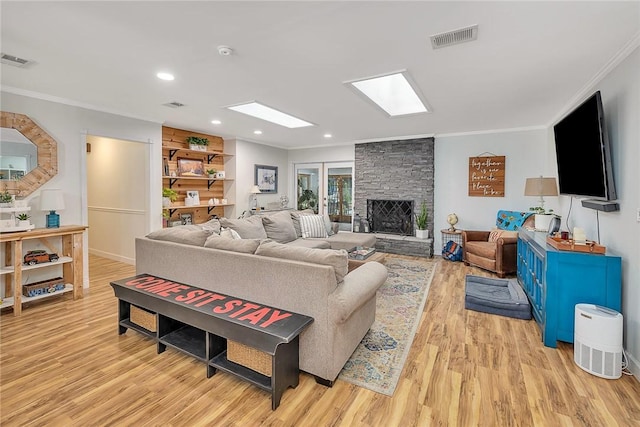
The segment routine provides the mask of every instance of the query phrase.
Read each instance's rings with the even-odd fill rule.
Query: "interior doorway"
[[[86,166],[88,230],[88,243],[89,253],[131,264],[135,264],[135,237],[144,236],[148,231],[149,180],[150,156],[150,145],[145,143],[88,135],[86,139],[87,143]]]

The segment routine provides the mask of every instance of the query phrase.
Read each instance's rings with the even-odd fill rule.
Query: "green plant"
[[[206,172],[209,176],[210,175],[216,174],[217,170],[213,168],[209,169],[207,169]]]
[[[534,212],[532,213],[541,215],[550,214],[551,214],[555,211],[552,209],[546,210],[542,207],[540,206],[536,206],[534,207],[530,207],[529,210]]]
[[[21,213],[17,215],[17,219],[21,221],[25,221],[30,219],[30,216],[28,214],[24,213]]]
[[[427,225],[428,215],[426,203],[424,200],[421,205],[420,211],[419,213],[415,215],[416,219],[416,227],[420,230],[425,230],[427,229]]]
[[[166,188],[163,188],[162,197],[165,197],[169,198],[171,202],[175,202],[177,199],[178,194],[175,190],[168,188],[164,187]]]
[[[194,136],[190,136],[186,138],[186,142],[190,144],[197,145],[201,145],[205,146],[209,145],[209,141],[207,138],[203,138]]]
[[[298,200],[298,209],[316,209],[317,205],[317,196],[311,189],[302,190],[302,191]]]
[[[0,203],[11,203],[13,200],[12,196],[8,191],[4,191],[6,192],[0,194]]]

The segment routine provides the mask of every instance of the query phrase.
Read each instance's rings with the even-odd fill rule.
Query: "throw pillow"
[[[294,260],[326,265],[332,266],[335,274],[337,283],[341,283],[348,272],[348,255],[346,250],[318,249],[312,248],[306,248],[298,246],[290,246],[271,241],[262,241],[255,253],[259,255],[277,258]]]
[[[328,236],[335,234],[331,221],[328,215],[329,214],[324,214],[323,217],[325,224],[326,231]]]
[[[212,233],[203,229],[197,225],[187,225],[181,226],[160,229],[147,234],[146,237],[152,239],[197,246],[203,246],[206,240]]]
[[[493,229],[490,233],[488,240],[490,242],[496,242],[499,238],[503,237],[504,238],[517,237],[517,232],[515,231],[509,231],[505,230]]]
[[[281,211],[271,215],[263,216],[262,218],[263,226],[268,238],[280,243],[287,243],[297,239],[296,233],[290,213],[287,211]]]
[[[222,218],[219,220],[222,227],[234,229],[243,239],[266,239],[267,235],[264,229],[261,216],[255,215],[245,219],[234,219]]]
[[[302,234],[300,226],[299,217],[302,215],[311,215],[315,214],[313,210],[309,209],[305,209],[305,210],[294,211],[290,212],[290,213],[296,234],[297,238],[303,237],[302,236]]]
[[[299,218],[301,228],[302,238],[324,238],[328,237],[327,231],[325,226],[325,222],[323,217],[319,215],[301,215]]]
[[[230,228],[222,228],[221,232],[220,233],[220,237],[226,238],[229,239],[242,239],[240,235],[234,230]]]
[[[212,233],[219,234],[221,230],[220,221],[216,218],[201,224],[198,224],[203,230],[208,231]]]
[[[223,237],[213,234],[205,241],[204,246],[210,248],[252,254],[254,254],[260,243],[260,239],[232,239]]]

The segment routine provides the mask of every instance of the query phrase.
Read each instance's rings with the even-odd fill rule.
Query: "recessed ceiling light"
[[[263,132],[260,130],[256,130],[255,129],[254,134],[259,135],[261,135]]]
[[[313,124],[277,110],[259,103],[253,101],[248,103],[226,107],[229,109],[280,125],[290,128],[296,128],[309,126],[313,126]]]
[[[324,136],[324,138],[331,138],[332,136],[333,135],[329,133],[325,133]]]
[[[366,99],[372,102],[390,116],[396,116],[429,112],[425,102],[420,96],[416,86],[409,77],[408,73],[404,70],[390,74],[348,82],[349,86],[353,87],[366,96]]]
[[[211,123],[215,125],[217,125],[221,124],[221,121],[216,119],[212,120],[211,119]]]
[[[164,72],[160,72],[156,74],[158,78],[163,80],[170,81],[174,80],[174,76],[172,74]]]

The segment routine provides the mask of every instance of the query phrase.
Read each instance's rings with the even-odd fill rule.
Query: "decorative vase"
[[[162,200],[162,206],[165,208],[167,208],[171,206],[171,201],[169,197],[163,197]]]
[[[20,228],[29,228],[31,225],[30,220],[18,220],[18,222],[17,226]]]
[[[416,238],[421,239],[428,239],[429,237],[429,230],[427,229],[423,230],[419,229],[416,229],[415,232]]]

